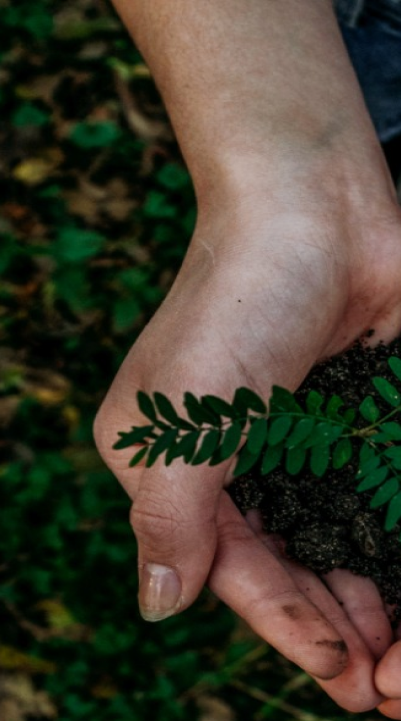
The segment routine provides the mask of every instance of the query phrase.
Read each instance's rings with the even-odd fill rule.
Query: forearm
[[[372,141],[373,132],[356,79],[342,41],[330,0],[225,0],[200,2],[196,0],[114,0],[116,6],[147,62],[161,91],[199,196],[220,179],[226,182],[246,168],[260,176],[283,162],[296,162],[303,156],[321,155],[341,143],[345,153],[359,155],[363,146]]]

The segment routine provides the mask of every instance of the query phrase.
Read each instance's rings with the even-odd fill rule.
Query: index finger
[[[218,520],[218,545],[214,564],[209,579],[210,588],[247,622],[255,632],[288,658],[314,677],[328,694],[343,707],[356,712],[372,709],[383,700],[374,687],[373,681],[374,659],[366,645],[330,592],[312,572],[299,565],[281,558],[279,552],[267,548],[261,537],[257,537],[226,494],[223,493]]]
[[[249,623],[253,630],[290,660],[297,664],[310,674],[322,679],[332,679],[343,672],[348,662],[348,649],[341,635],[314,604],[304,596],[283,566],[256,536],[226,493],[222,492],[221,501],[217,518],[217,549],[208,584],[213,592]]]

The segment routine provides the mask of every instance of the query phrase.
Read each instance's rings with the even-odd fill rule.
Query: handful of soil
[[[389,532],[383,530],[386,507],[371,510],[369,503],[374,492],[356,493],[356,474],[358,462],[357,456],[340,470],[330,470],[320,479],[306,469],[296,476],[290,476],[282,465],[267,476],[262,476],[256,469],[235,480],[229,489],[232,498],[243,513],[253,508],[260,509],[265,532],[280,534],[285,541],[286,555],[322,575],[335,568],[346,568],[356,574],[370,577],[377,585],[386,601],[395,605],[393,620],[401,619],[401,557],[400,526]],[[374,391],[371,379],[377,375],[395,381],[387,363],[388,358],[393,355],[401,357],[401,337],[387,345],[379,345],[374,348],[366,348],[358,343],[345,353],[315,367],[295,395],[302,406],[309,391],[313,389],[320,392],[327,399],[336,394],[342,398],[346,407],[358,408],[363,399]],[[374,399],[383,415],[389,410],[380,398]]]

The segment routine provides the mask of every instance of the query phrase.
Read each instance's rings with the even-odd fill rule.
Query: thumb
[[[118,436],[118,431],[131,426],[133,422],[132,413],[125,408],[120,399],[109,393],[98,412],[94,427],[95,442],[104,461],[119,481],[133,502],[130,521],[138,543],[139,569],[139,602],[141,613],[146,620],[153,621],[161,620],[186,608],[193,602],[206,582],[215,555],[217,539],[216,520],[221,491],[227,472],[228,462],[215,466],[189,466],[181,459],[176,459],[171,466],[166,466],[160,457],[151,468],[144,467],[144,463],[129,469],[129,462],[133,454],[132,448],[117,451],[112,448]]]
[[[137,495],[134,501],[131,514],[131,524],[138,542],[139,586],[139,603],[142,616],[148,621],[157,621],[183,610],[193,602],[206,582],[215,554],[217,542],[217,528],[216,521],[218,505],[224,478],[224,468],[190,467],[179,459],[167,468],[160,459],[153,467],[143,470]]]

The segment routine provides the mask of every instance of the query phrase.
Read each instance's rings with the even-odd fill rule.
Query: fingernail
[[[148,563],[143,567],[141,578],[138,598],[140,611],[143,618],[148,621],[154,622],[162,620],[174,614],[179,608],[181,596],[181,582],[175,571],[171,568],[161,565],[153,563]]]

